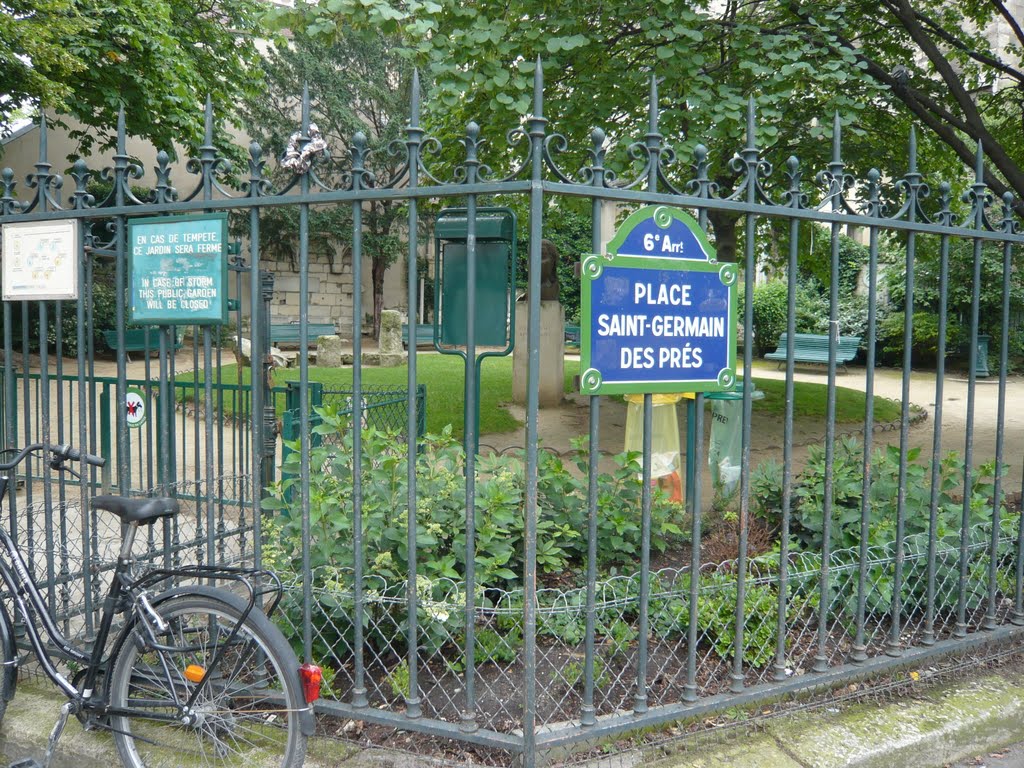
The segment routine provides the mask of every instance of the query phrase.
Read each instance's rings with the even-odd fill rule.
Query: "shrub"
[[[877,551],[868,573],[871,588],[866,596],[869,612],[884,613],[891,609],[894,587],[894,569],[886,556],[879,560],[877,552],[893,552],[897,522],[897,499],[900,487],[899,448],[887,445],[871,454],[867,512],[868,546]],[[904,602],[909,606],[923,605],[927,582],[927,550],[930,524],[932,463],[921,461],[919,447],[908,452],[904,490]],[[833,457],[833,488],[830,543],[831,552],[845,550],[854,558],[861,542],[863,486],[863,450],[858,440],[848,436],[837,442]],[[820,560],[824,542],[824,494],[825,450],[817,445],[809,449],[807,465],[793,480],[790,530],[795,550],[804,561],[805,571],[816,568],[807,558]],[[964,464],[958,453],[950,452],[939,463],[935,534],[938,550],[959,550],[961,540]],[[969,496],[968,546],[983,546],[992,536],[995,465],[991,461],[974,469]],[[751,476],[751,495],[755,513],[775,525],[780,525],[782,467],[773,461],[762,465]],[[1012,549],[1021,515],[1000,508],[1000,572],[1012,570]],[[965,592],[970,609],[979,606],[987,593],[987,564],[977,560],[969,565]],[[833,585],[849,617],[854,615],[857,599],[857,579],[853,578]],[[938,584],[957,582],[959,563],[938,560],[937,575]],[[937,590],[938,610],[954,610],[958,599],[956,587]]]
[[[443,434],[424,437],[416,462],[417,492],[417,572],[429,580],[459,580],[465,577],[465,454],[448,427]],[[525,557],[525,467],[521,452],[477,457],[475,571],[478,588],[509,590],[520,585]],[[391,584],[407,579],[407,453],[404,442],[369,427],[362,432],[362,525],[366,570]],[[354,563],[352,517],[352,437],[348,418],[329,405],[317,410],[322,421],[313,431],[325,443],[310,450],[310,559],[314,568],[351,569]],[[573,476],[559,456],[542,451],[538,469],[537,568],[540,575],[563,576],[566,572],[581,569],[586,560],[587,488],[585,473],[590,459],[579,446],[571,456],[585,477]],[[639,454],[629,453],[615,457],[616,469],[598,477],[598,565],[602,568],[635,563],[641,547]],[[271,487],[263,509],[282,512],[282,544],[293,561],[301,552],[301,509],[298,491],[299,447],[297,440],[282,468],[282,479]],[[655,488],[652,501],[652,547],[656,552],[683,538],[680,507]]]
[[[913,313],[912,344],[912,363],[917,364],[935,365],[939,338],[939,317],[937,313],[926,311]],[[882,360],[894,364],[901,361],[904,347],[904,334],[905,312],[897,311],[888,315],[878,325],[877,340],[880,347],[880,356]],[[953,317],[948,317],[947,321],[946,336],[946,354],[955,353],[967,340],[967,335],[962,325]]]
[[[939,239],[918,238],[915,258],[914,324],[925,332],[919,337],[915,329],[914,356],[920,355],[922,362],[933,364],[941,294],[940,288],[941,256]],[[948,323],[947,352],[956,354],[969,338],[972,297],[974,282],[974,261],[973,246],[971,240],[953,240],[949,245],[947,292],[947,319]],[[998,360],[1002,318],[1003,260],[1002,247],[988,243],[982,249],[980,262],[979,333],[991,336],[990,355]],[[884,344],[883,353],[898,358],[902,352],[902,313],[906,307],[906,275],[905,254],[893,254],[886,257],[889,266],[884,272],[884,284],[894,308],[900,312],[885,329],[880,329],[879,338]],[[1011,324],[1024,307],[1024,282],[1018,269],[1009,275]],[[1008,354],[1011,367],[1019,364],[1024,352],[1021,334],[1012,330]]]
[[[780,335],[786,330],[788,302],[788,287],[785,282],[778,280],[755,286],[753,296],[753,331],[757,354],[763,355],[774,350],[778,345]]]
[[[108,269],[98,270],[94,274],[94,280],[91,287],[94,348],[98,351],[109,350],[101,331],[116,328],[116,295],[113,272]],[[61,329],[61,351],[64,356],[73,357],[78,354],[78,320],[77,303],[73,301],[63,301],[60,318],[57,317],[56,302],[46,302],[48,309],[46,335],[48,351],[55,353],[56,349],[58,321]],[[40,348],[40,325],[38,307],[32,302],[27,317],[28,325],[29,351],[38,352]],[[21,309],[15,303],[12,307],[12,337],[17,345],[22,336],[24,325],[24,319]],[[3,326],[3,316],[0,312],[0,330]]]

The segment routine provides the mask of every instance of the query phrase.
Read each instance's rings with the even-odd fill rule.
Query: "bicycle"
[[[97,634],[90,649],[75,646],[60,630],[11,535],[0,525],[0,568],[0,574],[41,670],[68,699],[50,736],[44,764],[48,766],[68,717],[74,713],[86,729],[111,732],[122,764],[131,768],[190,765],[234,765],[297,768],[304,763],[307,739],[314,731],[312,706],[319,694],[322,671],[312,664],[301,665],[279,629],[269,619],[281,598],[281,581],[268,571],[226,566],[189,566],[136,572],[132,548],[139,528],[178,514],[178,502],[171,498],[94,496],[92,507],[110,512],[122,521],[121,545],[108,592],[103,600]],[[14,460],[0,464],[0,499],[8,498],[13,469],[32,453],[45,454],[52,469],[81,476],[64,463],[72,460],[102,468],[106,460],[68,446],[37,443],[19,450]],[[0,719],[16,692],[18,657],[13,623],[5,605],[0,601],[0,643],[4,664],[0,677]],[[60,655],[81,667],[71,680],[61,674],[42,638],[41,626]],[[179,581],[228,582],[245,593],[243,597],[224,587]],[[115,617],[123,616],[123,626],[112,635]],[[270,603],[265,613],[256,606],[261,599]]]

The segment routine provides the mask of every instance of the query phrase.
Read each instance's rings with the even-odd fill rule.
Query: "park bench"
[[[579,350],[581,345],[581,330],[579,325],[574,325],[566,324],[564,327],[564,347],[568,350]]]
[[[126,354],[126,359],[130,362],[130,352],[144,352],[148,349],[152,353],[159,351],[161,329],[156,327],[148,327],[146,328],[129,328],[124,330],[124,341],[123,348]],[[103,330],[102,334],[106,343],[110,349],[116,351],[118,347],[117,330]],[[183,344],[183,330],[177,330],[173,340],[173,351],[179,350]]]
[[[434,343],[434,327],[431,322],[426,324],[414,324],[415,346],[432,346]],[[402,324],[402,338],[403,346],[409,347],[409,324]]]
[[[794,361],[798,363],[814,363],[827,364],[829,360],[829,347],[830,337],[826,335],[801,333],[795,333],[794,338]],[[855,358],[862,339],[858,336],[839,336],[836,352],[836,365],[844,366]],[[782,333],[776,350],[765,355],[765,359],[777,361],[781,364],[787,361],[787,349],[788,333]]]
[[[301,325],[297,322],[288,322],[284,323],[270,323],[270,341],[272,346],[280,347],[285,345],[298,346],[300,342],[300,333]],[[320,336],[335,335],[337,332],[334,323],[308,323],[308,346],[315,347]]]

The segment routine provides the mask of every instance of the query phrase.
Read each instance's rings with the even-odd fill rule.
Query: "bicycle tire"
[[[115,743],[123,765],[133,768],[157,768],[183,765],[300,768],[304,761],[307,741],[297,713],[307,707],[298,676],[298,660],[278,628],[256,609],[243,619],[231,645],[223,645],[244,612],[244,603],[229,593],[217,592],[215,596],[205,592],[176,595],[157,606],[157,611],[168,624],[168,631],[156,635],[160,644],[177,650],[154,651],[138,628],[131,631],[117,653],[110,675],[110,707],[136,710],[139,715],[111,717]],[[146,718],[145,711],[165,715],[174,711],[174,696],[184,700],[197,684],[184,676],[187,666],[196,665],[205,672],[218,647],[223,649],[217,669],[211,671],[193,710],[195,720],[187,725]]]

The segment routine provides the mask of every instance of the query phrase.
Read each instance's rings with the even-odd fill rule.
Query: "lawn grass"
[[[419,356],[417,363],[418,381],[427,387],[427,432],[437,433],[451,423],[455,436],[463,434],[463,360],[453,355],[426,354]],[[512,398],[512,356],[501,358],[487,358],[482,362],[480,389],[480,429],[482,434],[509,432],[522,425],[506,407]],[[826,412],[827,386],[818,383],[794,382],[795,419],[823,420]],[[854,423],[864,421],[865,393],[856,390],[837,386],[836,393],[836,423]],[[785,382],[781,380],[754,378],[755,385],[766,397],[753,403],[755,411],[782,416],[785,410]],[[368,388],[391,387],[404,390],[407,384],[407,366],[393,368],[363,367],[362,384]],[[352,369],[309,367],[309,381],[322,383],[326,389],[350,389],[352,384]],[[875,421],[888,422],[899,418],[900,406],[896,401],[875,397]],[[275,387],[284,387],[288,381],[299,381],[298,368],[283,368],[274,371]],[[574,391],[574,378],[578,373],[578,362],[566,359],[564,388],[567,393]],[[237,381],[236,366],[232,364],[221,367],[221,380],[227,385]],[[284,407],[284,398],[278,396],[276,405],[279,416]],[[192,381],[192,374],[179,374],[177,382]],[[243,383],[249,384],[249,368],[244,368]],[[192,400],[192,390],[185,390],[184,399]],[[230,404],[225,402],[225,411],[230,410]],[[204,381],[201,371],[197,380]]]
[[[825,419],[827,402],[827,385],[804,382],[794,382],[794,418],[821,420]],[[836,387],[836,423],[863,422],[865,412],[866,396],[864,392],[843,387]],[[783,416],[785,412],[785,380],[765,379],[755,377],[754,382],[757,389],[765,393],[764,399],[754,402],[754,409],[774,415]],[[874,400],[874,417],[876,422],[890,422],[899,418],[901,413],[900,404],[893,400],[876,396]]]

